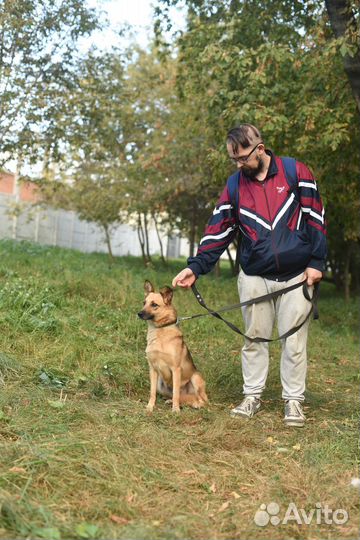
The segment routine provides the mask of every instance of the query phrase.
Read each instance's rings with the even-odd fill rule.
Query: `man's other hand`
[[[322,278],[322,272],[316,269],[308,267],[304,272],[304,276],[307,280],[307,286],[311,286],[315,283],[319,282]]]
[[[172,286],[174,287],[178,286],[184,288],[190,288],[196,280],[196,276],[190,268],[186,268],[180,272],[173,280],[172,282]]]

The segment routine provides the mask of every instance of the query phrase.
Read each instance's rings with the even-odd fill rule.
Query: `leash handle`
[[[221,320],[230,328],[235,332],[241,335],[250,341],[255,342],[266,342],[266,343],[285,339],[298,331],[305,323],[309,318],[312,312],[314,311],[314,318],[318,318],[317,302],[319,286],[319,283],[314,284],[314,290],[312,298],[310,298],[306,285],[306,279],[302,281],[278,291],[257,297],[257,298],[242,302],[236,305],[238,307],[255,304],[259,303],[263,301],[273,299],[302,286],[305,298],[311,302],[311,307],[309,312],[303,322],[283,334],[277,338],[273,339],[258,337],[252,338],[248,336],[232,323],[221,316],[218,311],[212,310],[208,307],[194,283],[191,288],[196,298],[200,305],[208,311],[208,314],[213,316]],[[198,315],[191,317],[194,318],[202,315]],[[227,310],[224,307],[222,311]],[[234,309],[233,305],[230,309]]]
[[[308,301],[312,303],[313,315],[313,319],[315,320],[319,319],[318,301],[320,286],[320,282],[316,282],[313,286],[314,286],[313,295],[314,296],[310,297],[309,292],[306,286],[306,284],[304,284],[303,289],[303,293],[305,297]]]

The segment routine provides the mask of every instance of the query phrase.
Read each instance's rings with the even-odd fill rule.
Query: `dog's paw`
[[[203,407],[204,406],[203,403],[202,403],[199,401],[195,402],[190,406],[195,409],[199,409]]]
[[[154,409],[154,405],[150,404],[147,404],[146,409],[146,410],[148,413],[152,413]]]
[[[180,407],[173,407],[172,409],[172,413],[176,414],[180,413]]]

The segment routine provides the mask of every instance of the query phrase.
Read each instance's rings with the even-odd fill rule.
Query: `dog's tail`
[[[208,403],[208,398],[205,389],[206,385],[204,380],[198,371],[197,371],[191,376],[191,381],[194,387],[196,395],[197,395],[199,399],[205,403]]]

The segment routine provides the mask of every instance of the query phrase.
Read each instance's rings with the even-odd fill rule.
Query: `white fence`
[[[15,196],[11,194],[0,194],[0,238],[9,238],[34,241],[41,244],[72,248],[84,252],[107,252],[107,248],[102,230],[95,224],[80,220],[75,212],[54,209],[49,207],[44,209],[36,208],[32,204],[21,202],[21,213],[14,212]],[[117,256],[126,255],[141,256],[141,250],[136,229],[127,224],[121,224],[112,231],[111,241],[113,254]],[[162,234],[164,252],[167,257],[174,258],[184,255],[188,256],[188,242],[178,236],[170,237],[166,234]],[[149,233],[150,254],[160,254],[160,247],[155,228],[150,228]]]

